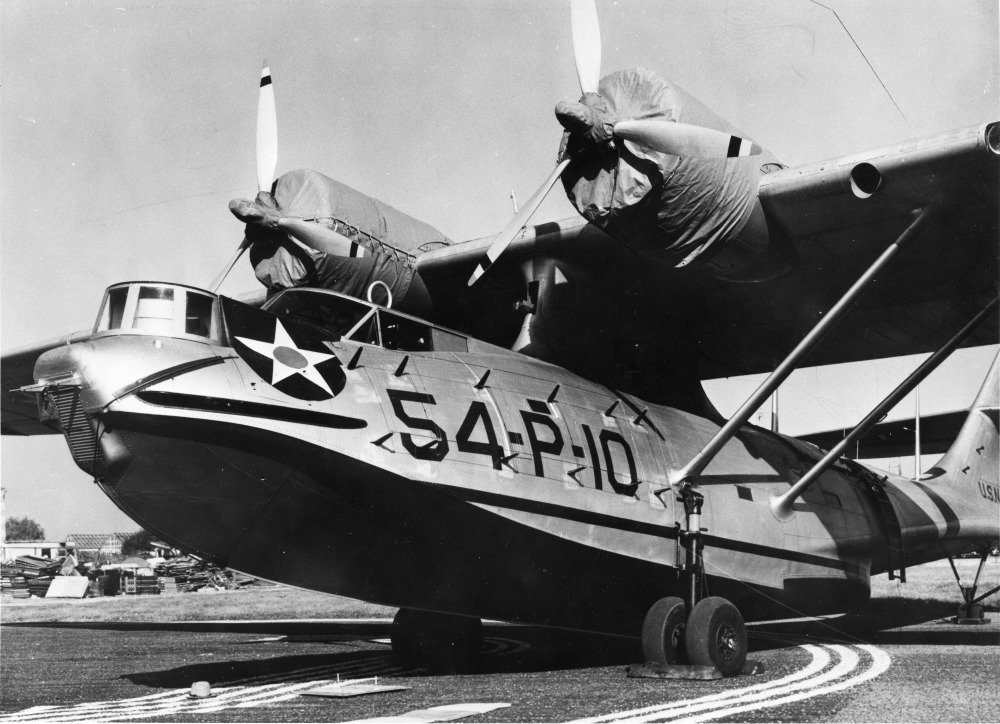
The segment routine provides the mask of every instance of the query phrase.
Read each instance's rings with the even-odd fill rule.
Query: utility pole
[[[921,415],[920,408],[920,388],[919,385],[915,388],[915,441],[914,464],[914,479],[919,479],[922,473],[921,466],[921,434],[920,419]]]

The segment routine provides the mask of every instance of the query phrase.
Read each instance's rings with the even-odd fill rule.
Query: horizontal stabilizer
[[[854,459],[866,459],[911,456],[915,453],[916,421],[912,418],[879,423],[858,441],[857,445],[845,451],[845,456]],[[944,454],[955,440],[967,415],[967,409],[920,416],[920,442],[921,454]],[[850,433],[850,428],[799,435],[799,439],[829,450]]]

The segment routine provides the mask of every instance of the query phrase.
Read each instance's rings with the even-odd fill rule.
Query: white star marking
[[[331,397],[335,395],[321,374],[316,370],[315,365],[336,357],[335,355],[311,351],[298,348],[279,320],[275,320],[276,325],[273,343],[240,337],[235,337],[252,350],[270,358],[273,362],[271,384],[273,385],[295,374],[301,375],[327,392]]]

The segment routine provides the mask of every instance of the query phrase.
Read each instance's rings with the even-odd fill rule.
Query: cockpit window
[[[377,318],[374,313],[368,318],[349,336],[351,340],[367,344],[380,345],[378,331]]]
[[[335,341],[355,327],[358,323],[372,309],[367,305],[348,298],[321,293],[302,291],[282,293],[264,307],[268,311],[304,324],[319,333],[324,340]]]
[[[116,330],[121,328],[127,299],[129,290],[128,286],[122,286],[118,287],[114,287],[108,290],[104,309],[103,322],[103,329]]]
[[[185,333],[203,336],[210,336],[214,298],[208,295],[187,291],[187,305],[185,317]]]
[[[204,342],[219,341],[219,326],[217,298],[210,293],[182,285],[158,282],[126,282],[108,287],[93,334],[133,334],[192,339]]]
[[[468,352],[468,340],[463,336],[437,328],[431,328],[432,340],[433,350],[440,351]]]
[[[382,344],[386,349],[413,351],[429,351],[433,349],[430,326],[417,321],[398,316],[380,309],[379,315]]]

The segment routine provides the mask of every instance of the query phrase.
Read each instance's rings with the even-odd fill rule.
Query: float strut
[[[668,479],[671,485],[677,486],[700,475],[718,453],[764,402],[797,367],[802,360],[840,319],[887,265],[892,261],[903,246],[913,239],[931,214],[934,207],[928,206],[920,210],[916,217],[895,241],[886,248],[878,258],[810,331],[743,405],[692,460],[681,468],[669,470]]]
[[[879,422],[908,394],[948,357],[997,307],[998,299],[994,298],[971,320],[939,349],[927,359],[880,403],[847,435],[789,489],[784,494],[772,496],[771,501],[772,512],[780,521],[791,518],[794,501],[824,472],[840,458],[844,451]]]
[[[998,591],[1000,587],[995,588],[976,598],[979,579],[989,555],[989,550],[985,549],[982,553],[975,577],[971,586],[963,585],[958,571],[951,556],[949,556],[948,560],[954,574],[964,601],[958,610],[957,615],[952,621],[959,624],[972,625],[982,625],[990,622],[984,616],[982,606],[977,604],[982,600]]]

